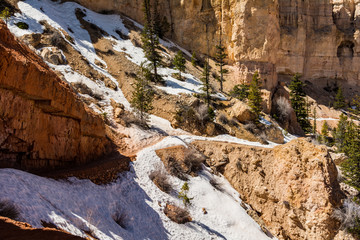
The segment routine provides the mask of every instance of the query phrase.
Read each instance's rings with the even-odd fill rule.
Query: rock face
[[[81,101],[77,99],[75,94],[69,86],[58,78],[41,59],[29,49],[15,40],[4,24],[0,23],[0,132],[0,167],[10,167],[37,171],[83,163],[102,156],[110,150],[110,143],[105,134],[105,126],[102,120],[87,109]]]
[[[215,46],[219,42],[220,26],[222,27],[223,41],[227,49],[229,63],[233,65],[231,73],[227,78],[233,80],[226,83],[225,88],[229,88],[236,84],[250,79],[255,70],[259,70],[261,76],[264,80],[264,87],[271,91],[277,85],[278,75],[285,76],[299,72],[308,80],[327,78],[347,81],[350,85],[360,85],[359,77],[360,29],[360,0],[244,0],[240,1],[232,0],[159,0],[159,12],[172,26],[168,36],[186,48],[201,54],[206,54],[208,51],[207,44],[209,44],[209,52],[213,57],[216,51]],[[143,22],[142,5],[142,0],[75,0],[78,2],[96,11],[119,12],[140,22]]]
[[[297,139],[287,144],[269,149],[225,143],[196,142],[192,144],[210,158],[207,163],[211,166],[216,166],[225,161],[226,165],[222,167],[222,173],[239,193],[242,199],[250,205],[261,217],[268,229],[280,239],[333,239],[339,227],[338,223],[331,217],[335,208],[340,206],[343,195],[337,181],[337,169],[325,147],[313,145],[304,139]]]

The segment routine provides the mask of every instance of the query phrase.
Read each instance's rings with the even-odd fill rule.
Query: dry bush
[[[229,124],[230,121],[229,120],[224,114],[220,114],[218,118],[219,122],[223,124]]]
[[[165,172],[161,170],[158,169],[150,173],[149,177],[160,190],[166,193],[170,193],[173,189],[171,185],[168,180],[168,178]]]
[[[215,178],[212,178],[209,182],[213,187],[219,191],[222,191],[221,185],[219,181]]]
[[[61,34],[58,32],[56,31],[51,35],[50,40],[51,45],[58,47],[61,47],[63,43],[63,39]]]
[[[167,203],[165,208],[164,211],[165,215],[171,219],[173,221],[179,224],[183,224],[192,221],[191,217],[189,213],[186,209],[181,208],[172,204]]]
[[[285,97],[280,97],[276,100],[276,104],[277,116],[278,116],[280,121],[283,122],[284,122],[288,121],[292,110],[291,104],[289,102]]]
[[[257,126],[253,123],[251,122],[246,124],[245,123],[244,128],[248,131],[249,131],[253,133],[257,128]]]
[[[20,215],[18,210],[14,204],[8,201],[0,201],[0,216],[6,217],[14,220],[18,220],[19,216]]]
[[[187,174],[188,173],[195,173],[201,170],[202,170],[202,165],[205,161],[206,159],[204,155],[200,153],[196,150],[192,148],[189,148],[184,154],[184,163],[188,170]]]
[[[187,172],[181,165],[174,157],[168,156],[165,160],[165,165],[167,170],[171,175],[176,177],[184,181],[187,181],[188,179],[186,175],[186,171]]]
[[[350,229],[355,227],[356,225],[356,219],[360,217],[360,206],[349,199],[346,199],[341,209],[336,209],[333,214],[335,218],[341,222],[341,229]]]

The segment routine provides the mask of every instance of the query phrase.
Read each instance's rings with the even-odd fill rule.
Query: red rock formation
[[[32,228],[29,224],[15,221],[4,217],[0,217],[0,239],[7,240],[38,240],[42,239],[53,240],[60,240],[64,239],[69,240],[83,240],[84,238],[73,236],[63,231],[55,229],[49,228],[38,229]]]
[[[0,148],[0,167],[13,167],[28,170],[42,170],[78,164],[90,161],[103,155],[109,151],[110,143],[105,136],[105,126],[101,118],[93,114],[76,96],[70,87],[64,82],[35,54],[28,48],[17,41],[4,24],[0,22]]]

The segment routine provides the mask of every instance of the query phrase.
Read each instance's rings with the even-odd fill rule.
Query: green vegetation
[[[180,51],[178,51],[173,61],[174,68],[179,71],[179,80],[182,80],[182,73],[185,72],[186,68],[185,65],[186,61],[184,57],[182,52]]]
[[[339,87],[335,98],[334,107],[336,109],[342,109],[346,107],[345,99],[343,93],[343,91],[341,87]]]
[[[223,68],[226,65],[224,61],[227,57],[228,56],[225,52],[225,48],[222,44],[221,37],[220,35],[220,41],[219,45],[216,45],[217,52],[216,53],[215,58],[217,62],[216,65],[220,67],[219,74],[220,75],[217,79],[220,83],[220,91],[223,92],[223,82],[225,81],[224,76],[224,75],[228,73],[228,70]]]
[[[249,85],[245,84],[238,84],[237,86],[236,84],[230,92],[230,96],[234,97],[240,100],[240,101],[244,101],[248,98],[249,94]]]
[[[209,80],[210,80],[210,75],[209,66],[208,62],[205,62],[205,64],[202,75],[202,78],[200,79],[203,83],[202,92],[203,90],[205,94],[204,95],[205,101],[208,107],[210,107],[211,97],[211,88]]]
[[[17,27],[20,27],[18,28],[26,30],[30,27],[29,26],[27,23],[23,22],[20,22],[16,23]]]
[[[10,11],[8,7],[4,7],[6,8],[2,10],[0,14],[0,18],[4,20],[7,25],[9,19],[11,16],[11,15]]]
[[[198,66],[197,65],[196,53],[194,52],[193,51],[191,58],[191,62],[194,67]]]
[[[301,127],[304,131],[306,133],[312,132],[311,131],[311,126],[310,122],[308,118],[308,113],[307,106],[305,98],[306,95],[303,89],[305,85],[300,79],[300,75],[296,74],[295,74],[291,82],[289,87],[290,91],[290,97],[291,105],[295,112],[298,121]]]
[[[325,143],[323,144],[328,144],[329,142],[328,143],[329,131],[329,127],[326,121],[325,120],[322,126],[321,133],[320,139],[319,137],[320,142]]]
[[[260,89],[261,85],[259,74],[258,72],[255,72],[249,88],[249,94],[248,98],[249,102],[249,105],[252,111],[256,116],[256,118],[255,122],[258,123],[259,121],[259,117],[261,116],[262,106],[262,100],[261,93]]]
[[[135,108],[137,114],[140,119],[141,124],[142,124],[147,127],[148,113],[149,111],[153,109],[152,104],[153,96],[153,92],[150,86],[149,85],[149,78],[151,78],[151,74],[150,69],[146,67],[145,63],[142,63],[141,66],[140,72],[139,72],[135,83],[134,90],[132,94],[132,98],[130,102],[132,107]]]
[[[178,198],[182,199],[185,206],[186,208],[189,204],[190,206],[190,201],[194,198],[190,198],[187,196],[189,189],[189,187],[187,182],[185,182],[182,187],[181,190],[178,195]]]
[[[142,33],[143,51],[144,49],[145,56],[151,64],[152,66],[152,70],[154,71],[154,75],[150,78],[154,82],[161,82],[163,81],[160,75],[158,74],[157,69],[160,64],[161,64],[162,58],[160,52],[159,54],[160,48],[159,37],[155,33],[155,31],[150,9],[150,0],[144,0],[143,4],[144,20],[145,23],[144,26]]]

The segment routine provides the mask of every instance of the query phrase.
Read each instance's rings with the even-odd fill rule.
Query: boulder
[[[40,56],[46,61],[52,64],[57,65],[62,65],[67,63],[65,56],[62,53],[57,47],[53,47],[49,48],[45,48],[41,50]]]
[[[245,103],[236,99],[233,99],[231,103],[232,103],[232,107],[228,110],[228,115],[232,118],[236,118],[239,122],[244,123],[250,122],[255,120],[256,117],[254,113],[252,112],[250,107]]]

